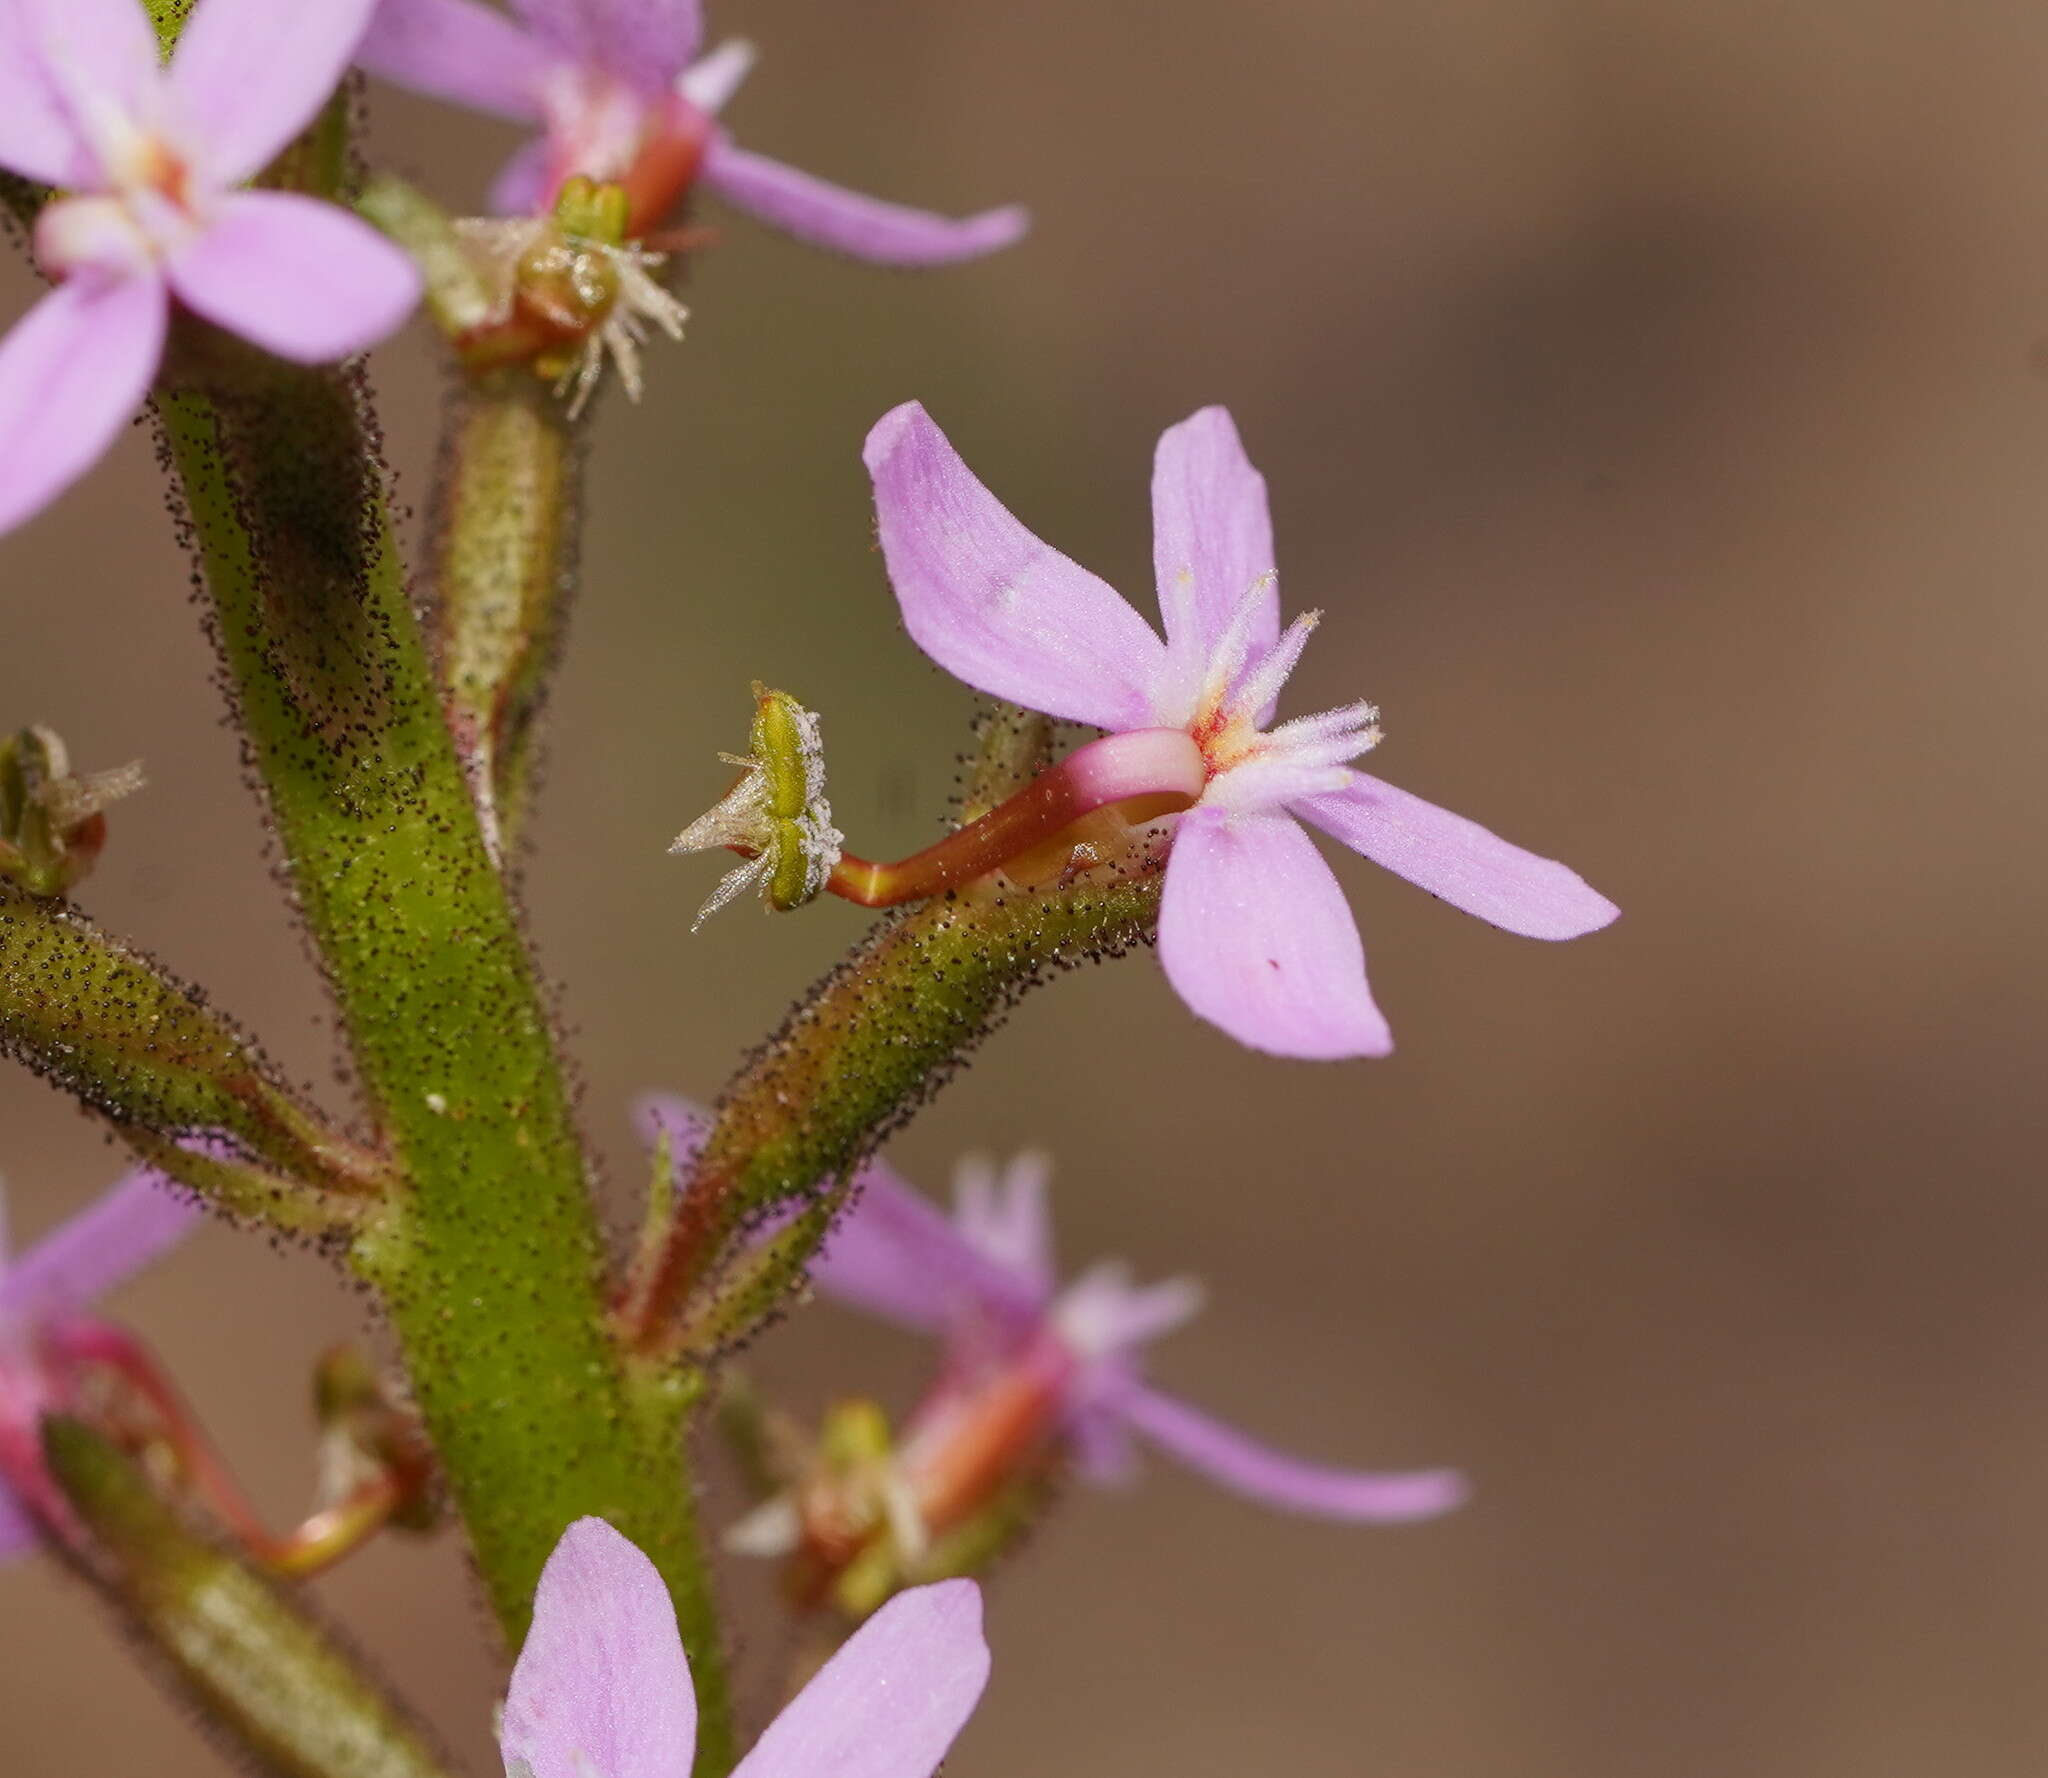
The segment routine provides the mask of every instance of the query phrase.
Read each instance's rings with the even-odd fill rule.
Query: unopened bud
[[[825,774],[819,717],[787,694],[757,685],[749,756],[719,755],[728,763],[741,767],[743,775],[721,801],[690,825],[670,844],[672,853],[731,848],[748,856],[722,879],[693,920],[693,929],[744,891],[756,887],[771,910],[788,911],[808,902],[823,890],[841,856],[842,835],[833,825],[825,791]]]
[[[38,725],[25,728],[0,742],[0,871],[39,897],[61,895],[88,874],[102,849],[106,836],[105,807],[143,787],[144,780],[139,762],[92,774],[73,774],[64,744],[54,731]]]

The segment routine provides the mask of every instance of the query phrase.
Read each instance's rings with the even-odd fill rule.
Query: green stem
[[[528,369],[514,368],[459,381],[452,396],[430,522],[428,575],[438,667],[450,720],[487,825],[502,856],[511,856],[526,811],[548,678],[560,654],[564,617],[574,580],[582,473],[582,440],[564,405]]]
[[[0,881],[0,1049],[104,1115],[123,1135],[183,1181],[237,1213],[256,1215],[294,1232],[314,1232],[352,1221],[380,1182],[380,1162],[323,1123],[286,1085],[252,1038],[154,961],[115,940],[69,902],[34,896]],[[253,1172],[179,1151],[175,1138],[204,1133],[226,1134],[278,1175],[270,1190],[245,1191]]]
[[[73,1552],[73,1564],[125,1617],[211,1724],[257,1767],[280,1778],[442,1778],[446,1769],[399,1709],[291,1595],[238,1558],[192,1534],[153,1492],[135,1463],[79,1422],[51,1417],[44,1425],[45,1457],[69,1504],[90,1535],[87,1547]]]
[[[563,1072],[514,906],[486,847],[389,535],[372,437],[355,388],[340,374],[269,367],[232,388],[170,393],[158,402],[242,726],[305,922],[325,965],[358,1075],[380,1133],[406,1186],[353,1245],[354,1265],[381,1292],[491,1602],[510,1642],[521,1640],[542,1562],[572,1518],[599,1514],[647,1551],[670,1583],[696,1678],[705,1773],[723,1772],[731,1754],[724,1670],[681,1435],[688,1392],[680,1381],[630,1377],[602,1317],[604,1258]]]
[[[748,1230],[783,1205],[823,1197],[819,1187],[846,1177],[945,1082],[1023,993],[1053,970],[1112,954],[1148,940],[1156,920],[1160,880],[1156,866],[1142,865],[1129,874],[1052,891],[995,893],[985,886],[922,903],[884,921],[799,1004],[729,1085],[670,1223],[644,1244],[621,1315],[627,1338],[639,1349],[656,1352],[675,1345],[686,1299],[708,1285],[728,1331],[748,1308],[754,1324],[775,1309],[830,1225],[824,1214],[799,1219],[800,1239],[777,1238],[774,1265],[741,1264],[753,1302],[737,1305],[719,1274]]]

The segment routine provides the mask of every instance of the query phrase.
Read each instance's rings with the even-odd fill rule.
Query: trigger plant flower
[[[359,53],[364,67],[400,84],[541,130],[506,166],[492,192],[492,207],[507,215],[545,213],[569,178],[579,176],[624,187],[631,201],[631,232],[638,236],[658,226],[695,185],[798,239],[880,265],[935,265],[977,257],[1014,243],[1028,226],[1024,212],[1011,206],[956,220],[853,193],[738,146],[717,119],[752,67],[753,47],[736,40],[700,57],[703,32],[700,0],[512,0],[513,19],[473,0],[384,0]]]
[[[1055,1267],[1045,1157],[1026,1153],[1001,1169],[971,1157],[957,1171],[955,1209],[950,1219],[880,1160],[861,1170],[853,1198],[809,1268],[811,1281],[824,1297],[939,1341],[938,1380],[900,1429],[875,1492],[883,1511],[872,1516],[912,1558],[938,1545],[1051,1458],[1068,1461],[1084,1481],[1113,1487],[1134,1477],[1138,1445],[1149,1444],[1232,1492],[1283,1511],[1361,1525],[1410,1522],[1440,1515],[1461,1504],[1466,1485],[1455,1471],[1369,1472],[1326,1466],[1285,1454],[1148,1383],[1146,1351],[1200,1311],[1203,1293],[1191,1278],[1138,1286],[1122,1265],[1103,1262],[1062,1285]],[[704,1114],[683,1098],[657,1094],[640,1105],[642,1133],[664,1146],[678,1178],[684,1176],[707,1135]],[[755,1554],[782,1554],[812,1539],[800,1488],[771,1500],[737,1528],[733,1547]],[[835,1529],[815,1539],[820,1547],[840,1540]]]
[[[1283,630],[1266,491],[1225,409],[1206,408],[1162,435],[1153,474],[1154,560],[1164,636],[1105,582],[1038,539],[978,481],[919,403],[886,414],[866,440],[883,553],[906,627],[926,655],[976,689],[1058,718],[1111,731],[1047,777],[1081,771],[1114,787],[1093,802],[1171,792],[1181,808],[1157,820],[1167,848],[1158,942],[1167,977],[1193,1010],[1249,1046],[1288,1057],[1337,1058],[1387,1054],[1392,1036],[1367,987],[1362,944],[1338,882],[1304,829],[1311,826],[1471,914],[1521,936],[1567,940],[1608,924],[1619,911],[1565,866],[1539,857],[1350,764],[1380,741],[1377,710],[1363,701],[1275,724],[1275,706],[1319,619],[1312,611]]]
[[[102,1325],[92,1313],[95,1301],[158,1259],[184,1237],[201,1214],[197,1204],[176,1193],[162,1174],[145,1167],[132,1171],[105,1195],[21,1255],[10,1257],[5,1236],[4,1198],[0,1198],[0,1557],[17,1555],[36,1544],[38,1523],[64,1523],[67,1513],[42,1464],[40,1424],[43,1415],[69,1406],[81,1363],[91,1357]]]
[[[542,1570],[529,1632],[512,1675],[499,1735],[508,1778],[689,1778],[698,1719],[693,1684],[668,1593],[651,1561],[605,1520],[585,1517],[566,1530]],[[774,1720],[735,1769],[733,1778],[927,1778],[935,1771],[980,1698],[989,1670],[978,1589],[969,1581],[952,1581],[902,1593],[846,1643]]]
[[[1148,1443],[1229,1490],[1284,1511],[1355,1523],[1394,1523],[1434,1517],[1460,1504],[1466,1488],[1454,1471],[1362,1472],[1314,1464],[1283,1454],[1147,1383],[1144,1356],[1153,1342],[1189,1321],[1202,1308],[1201,1286],[1184,1276],[1140,1287],[1118,1262],[1099,1263],[1062,1287],[1055,1272],[1044,1156],[1026,1153],[1000,1170],[978,1157],[964,1160],[956,1173],[954,1213],[950,1219],[882,1163],[869,1165],[853,1206],[836,1226],[810,1275],[822,1295],[941,1342],[941,1380],[905,1426],[899,1458],[909,1474],[950,1474],[990,1405],[1024,1389],[1042,1398],[1041,1429],[1066,1444],[1083,1479],[1112,1486],[1132,1478],[1137,1441]]]
[[[315,7],[281,7],[272,0],[198,0],[168,67],[159,67],[156,34],[139,0],[0,0],[0,165],[61,191],[38,216],[35,257],[57,285],[0,344],[0,530],[27,519],[96,461],[144,398],[161,358],[172,300],[275,355],[308,363],[338,359],[366,349],[400,325],[418,297],[419,279],[409,258],[364,223],[336,206],[293,193],[239,189],[297,135],[336,89],[374,0],[327,0]]]

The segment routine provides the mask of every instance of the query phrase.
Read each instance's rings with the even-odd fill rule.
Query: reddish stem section
[[[882,865],[845,853],[826,886],[832,893],[865,906],[880,908],[926,898],[985,876],[1058,841],[1092,813],[1125,805],[1136,823],[1189,807],[1201,794],[1207,770],[1197,744],[1182,730],[1153,729],[1108,736],[1082,747],[983,816],[900,862]]]

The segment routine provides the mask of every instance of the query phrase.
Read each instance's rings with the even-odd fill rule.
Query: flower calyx
[[[1020,1454],[971,1502],[945,1503],[931,1495],[931,1478],[875,1402],[857,1397],[836,1403],[824,1415],[814,1442],[781,1454],[786,1483],[728,1529],[724,1546],[736,1555],[783,1559],[782,1586],[792,1604],[803,1610],[828,1610],[850,1623],[862,1622],[903,1588],[985,1573],[1043,1513],[1058,1479],[1057,1455],[1041,1443]],[[781,1445],[800,1443],[793,1429],[778,1422]]]
[[[106,839],[105,808],[142,788],[145,782],[139,761],[98,773],[73,773],[64,743],[52,729],[33,724],[0,741],[0,872],[36,896],[63,895],[92,870]]]
[[[724,876],[696,915],[692,930],[747,889],[757,889],[770,911],[790,911],[814,899],[826,886],[841,856],[843,836],[833,824],[826,796],[820,718],[788,694],[756,683],[749,755],[720,754],[721,759],[742,769],[742,776],[720,801],[681,832],[668,849],[684,853],[724,848],[740,853],[744,861]]]

